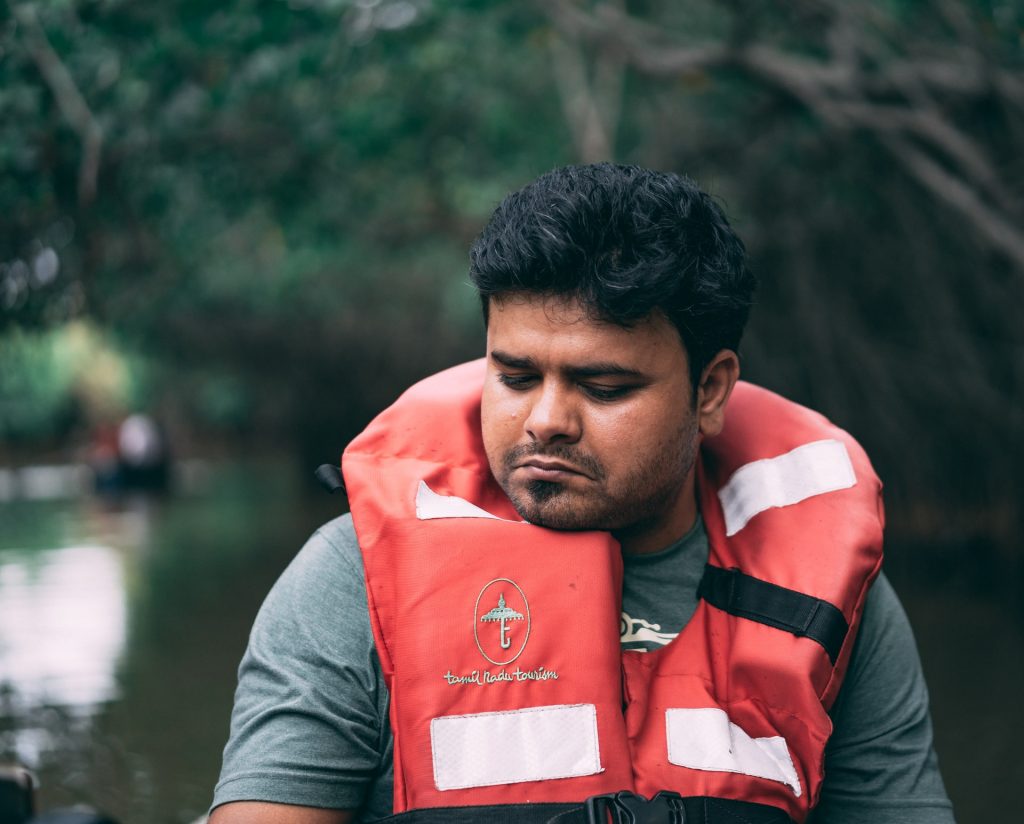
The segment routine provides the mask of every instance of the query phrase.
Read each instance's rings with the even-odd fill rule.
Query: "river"
[[[19,761],[39,776],[39,809],[85,802],[112,814],[124,824],[156,824],[191,821],[208,806],[227,732],[236,671],[253,617],[267,589],[314,528],[342,506],[336,498],[304,494],[296,472],[279,462],[258,461],[220,466],[192,465],[185,485],[169,498],[68,496],[54,478],[0,504],[0,762]]]

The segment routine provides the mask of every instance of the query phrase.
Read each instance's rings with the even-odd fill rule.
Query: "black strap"
[[[841,611],[829,602],[747,575],[736,569],[725,569],[707,564],[697,594],[713,606],[728,613],[790,632],[799,637],[807,637],[819,643],[825,650],[834,665],[849,628]]]
[[[648,812],[641,806],[628,806],[629,813],[617,812],[616,795],[643,799],[630,793],[622,793],[596,798],[612,800],[611,806],[589,804],[529,804],[453,807],[423,809],[397,814],[381,820],[378,824],[610,824],[621,824],[630,821],[658,824],[795,824],[783,810],[772,806],[730,799],[706,797],[679,797],[669,792],[658,795],[675,797],[679,803],[666,806],[652,806]]]
[[[661,792],[649,801],[628,792],[590,798],[583,807],[554,817],[546,824],[651,824],[794,824],[793,820],[781,809],[773,806],[731,799],[710,797],[682,797],[672,792]],[[610,805],[593,805],[594,800],[609,799]]]
[[[323,464],[316,469],[314,474],[317,480],[332,494],[339,491],[344,491],[345,487],[343,477],[338,467],[331,464]]]

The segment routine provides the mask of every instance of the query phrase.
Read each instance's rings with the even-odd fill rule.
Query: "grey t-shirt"
[[[372,822],[392,813],[392,741],[388,718],[388,699],[370,629],[361,556],[349,515],[331,521],[314,534],[274,586],[256,619],[240,669],[230,733],[213,805],[246,799],[328,808],[360,810],[359,822]],[[927,693],[912,633],[899,601],[883,575],[870,591],[848,674],[831,714],[835,730],[826,750],[825,777],[821,800],[812,821],[827,824],[951,824],[953,817],[933,751]],[[696,610],[698,584],[708,557],[707,539],[700,520],[688,534],[660,553],[625,557],[621,644],[625,649],[648,650],[671,641]]]

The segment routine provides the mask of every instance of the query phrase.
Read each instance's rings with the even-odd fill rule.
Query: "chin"
[[[606,519],[602,513],[597,513],[583,501],[560,485],[544,482],[533,482],[525,487],[509,491],[509,497],[514,507],[523,519],[531,524],[553,529],[571,531],[606,530],[612,528],[605,524]]]

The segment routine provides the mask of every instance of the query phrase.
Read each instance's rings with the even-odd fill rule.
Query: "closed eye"
[[[582,390],[593,399],[601,401],[613,401],[625,397],[637,388],[632,385],[627,385],[610,387],[587,384],[581,384]]]
[[[537,378],[533,375],[513,375],[505,373],[498,373],[497,378],[500,383],[512,389],[526,389],[533,385]]]

